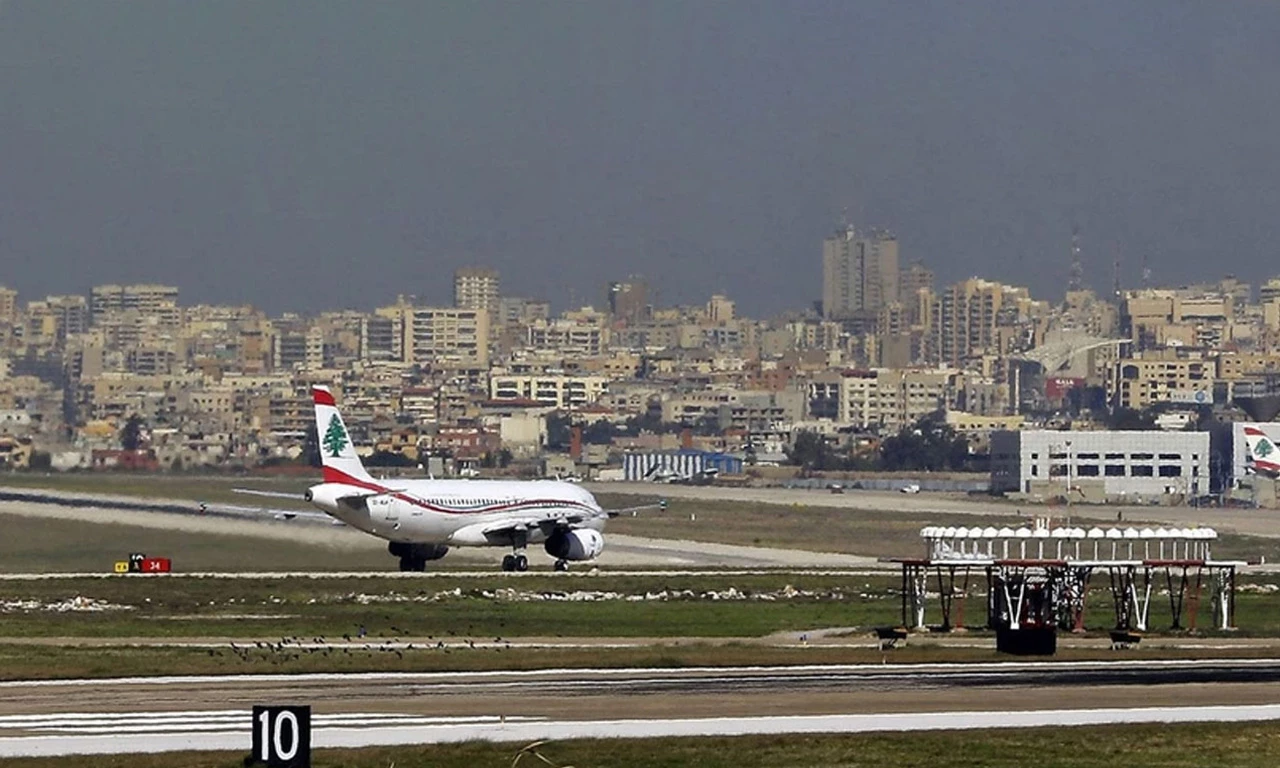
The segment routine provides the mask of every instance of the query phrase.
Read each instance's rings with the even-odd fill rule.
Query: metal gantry
[[[964,603],[976,574],[985,576],[987,592],[986,626],[993,629],[1053,626],[1065,631],[1083,631],[1085,611],[1094,574],[1103,574],[1112,599],[1115,630],[1143,632],[1149,628],[1152,598],[1162,584],[1170,602],[1171,629],[1196,629],[1200,600],[1207,585],[1212,599],[1214,628],[1225,630],[1234,628],[1236,571],[1244,562],[1212,560],[1211,546],[1218,534],[1211,528],[1052,528],[1043,518],[1033,527],[926,527],[920,532],[927,552],[924,558],[895,559],[902,567],[902,623],[907,628],[925,628],[931,575],[937,589],[936,598],[941,612],[939,628],[946,631],[964,626]]]

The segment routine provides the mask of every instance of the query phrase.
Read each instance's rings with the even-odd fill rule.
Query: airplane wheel
[[[415,572],[425,572],[426,566],[426,562],[425,558],[418,558],[413,561],[411,570]]]
[[[554,564],[554,570],[561,572],[568,571],[568,562],[563,559],[557,559]]]
[[[516,570],[516,559],[514,555],[505,555],[502,561],[502,571],[509,572]]]
[[[528,567],[528,561],[526,556],[522,555],[516,555],[514,565],[516,571],[523,572],[527,571]]]
[[[415,570],[415,564],[412,558],[408,557],[401,557],[399,560],[399,570],[402,572],[409,572]]]

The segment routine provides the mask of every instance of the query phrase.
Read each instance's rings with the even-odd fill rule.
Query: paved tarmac
[[[138,752],[195,749],[248,750],[251,706],[261,703],[311,704],[315,717],[314,744],[319,747],[443,742],[473,739],[516,741],[552,738],[882,731],[1103,723],[1278,719],[1280,710],[1280,659],[1206,661],[1026,662],[944,664],[613,670],[549,670],[469,673],[399,673],[203,676],[0,683],[0,756]]]
[[[1185,527],[1203,525],[1244,535],[1280,537],[1280,510],[1141,505],[1099,505],[1048,506],[1041,504],[1020,504],[996,498],[948,493],[928,493],[906,494],[886,491],[850,490],[840,494],[818,489],[746,488],[638,483],[593,483],[585,486],[594,493],[649,496],[661,495],[667,498],[809,506],[891,513],[936,514],[966,514],[1027,519],[1040,515],[1050,515],[1059,520],[1070,513],[1074,522],[1091,521],[1100,525],[1133,524],[1146,522]]]
[[[251,512],[237,513],[201,514],[195,504],[183,511],[175,511],[167,505],[143,509],[97,506],[79,494],[74,505],[9,499],[0,501],[0,515],[81,521],[102,524],[118,524],[183,532],[247,536],[265,539],[307,543],[340,551],[385,550],[385,541],[353,529],[302,519],[283,521],[253,516]],[[605,551],[592,565],[607,567],[726,568],[870,568],[878,565],[875,558],[844,554],[651,538],[607,533]],[[494,548],[480,549],[457,548],[449,551],[449,562],[496,563],[498,556]]]

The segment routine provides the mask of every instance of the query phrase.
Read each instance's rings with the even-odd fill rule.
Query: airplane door
[[[372,509],[372,518],[382,520],[391,523],[398,523],[398,504],[389,496],[381,495],[373,497],[370,501]]]

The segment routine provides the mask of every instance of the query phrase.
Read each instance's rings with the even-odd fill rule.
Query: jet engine
[[[448,553],[449,547],[437,544],[390,542],[388,546],[389,553],[396,557],[409,558],[425,561],[441,559]]]
[[[592,529],[577,529],[575,530],[559,530],[552,534],[545,542],[545,549],[548,554],[559,559],[569,561],[580,561],[593,559],[601,553],[604,547],[604,539],[601,533]]]
[[[359,487],[342,483],[324,483],[310,487],[304,494],[304,500],[311,503],[328,512],[336,512],[340,509],[352,509],[340,500],[345,499],[358,499],[362,496],[368,496],[369,492]]]

